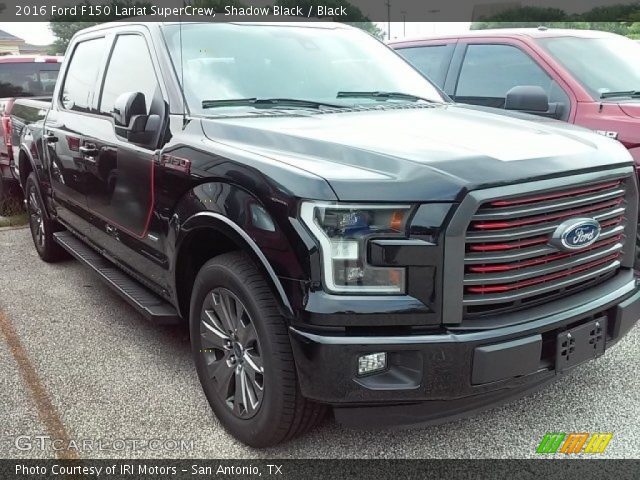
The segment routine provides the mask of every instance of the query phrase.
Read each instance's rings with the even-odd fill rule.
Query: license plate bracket
[[[605,316],[558,334],[556,344],[556,373],[561,373],[580,364],[603,355],[605,350],[607,319]]]

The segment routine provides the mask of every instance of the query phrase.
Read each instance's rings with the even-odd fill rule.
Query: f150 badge
[[[597,241],[600,235],[601,229],[599,222],[590,218],[579,218],[577,219],[570,219],[560,224],[553,233],[550,244],[561,250],[577,250],[588,247]]]

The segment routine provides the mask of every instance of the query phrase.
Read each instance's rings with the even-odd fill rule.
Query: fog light
[[[358,357],[358,375],[364,375],[372,373],[378,371],[386,369],[386,352],[380,352],[365,355]]]

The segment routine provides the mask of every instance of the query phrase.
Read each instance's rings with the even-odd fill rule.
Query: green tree
[[[85,28],[98,24],[100,22],[75,22],[60,20],[52,20],[49,26],[55,38],[55,40],[49,48],[49,54],[60,55],[64,54],[71,39],[77,32]]]
[[[381,40],[384,38],[384,32],[374,23],[370,21],[366,21],[364,22],[346,22],[348,24],[361,29],[367,32],[377,38]]]
[[[637,20],[637,17],[640,12],[640,3],[635,3],[631,4],[620,4],[598,7],[596,7],[589,11],[580,15],[580,18],[585,21],[594,22],[628,22],[633,21],[634,16]]]
[[[472,23],[471,28],[473,30],[497,28],[527,28],[534,27],[551,22],[562,22],[570,19],[568,15],[562,10],[555,8],[529,7],[520,7],[510,9],[494,14],[488,18],[484,17],[480,21]]]
[[[600,30],[633,37],[640,37],[640,3],[625,5],[621,4],[595,8],[585,13],[574,15],[568,15],[562,10],[551,8],[526,7],[510,9],[473,23],[471,29],[475,30],[493,28],[515,28],[545,26],[551,28],[580,29]]]

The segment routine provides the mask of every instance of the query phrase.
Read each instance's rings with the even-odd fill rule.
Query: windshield
[[[326,105],[348,106],[386,102],[416,102],[422,99],[440,102],[444,101],[435,87],[397,55],[364,32],[349,28],[286,25],[208,24],[182,24],[182,43],[179,25],[164,26],[164,33],[177,73],[183,65],[184,90],[191,112],[205,114],[213,107],[254,108],[265,103],[238,102],[238,107],[225,100],[258,99],[294,99],[320,103]],[[293,102],[279,102],[271,105],[295,107]],[[181,63],[180,48],[181,42],[184,55]]]
[[[584,38],[568,37],[541,38],[537,41],[586,87],[596,99],[610,92],[631,92],[640,90],[640,44],[624,37]]]

